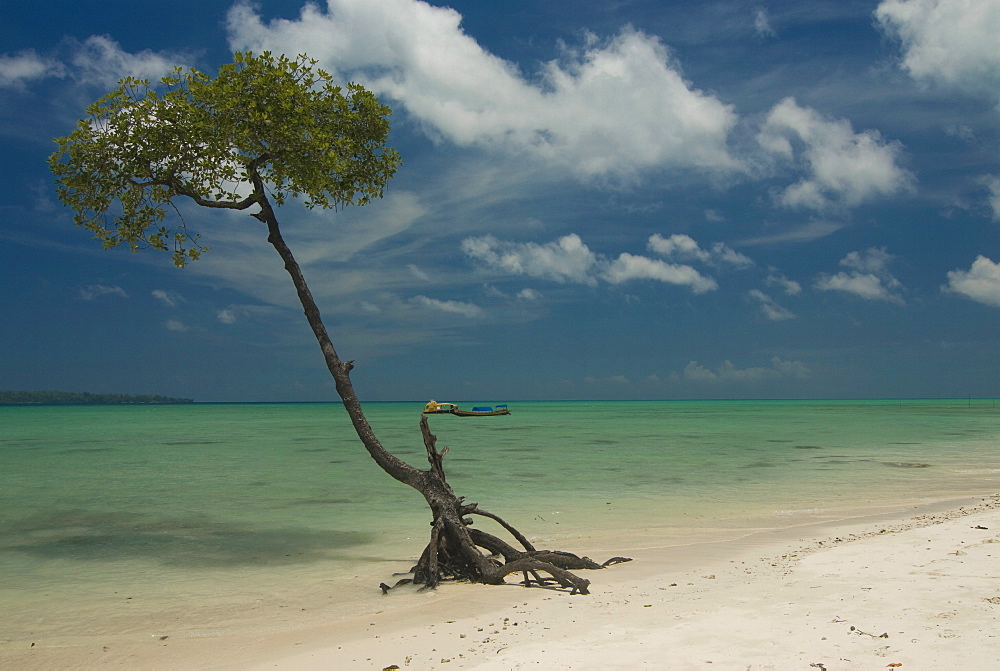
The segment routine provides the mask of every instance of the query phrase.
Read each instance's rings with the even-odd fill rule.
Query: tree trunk
[[[281,257],[294,285],[300,302],[355,430],[371,457],[391,477],[418,490],[424,497],[432,511],[431,537],[412,573],[412,582],[432,588],[447,578],[500,585],[511,573],[524,573],[525,585],[556,583],[574,593],[587,594],[590,581],[576,576],[570,570],[603,568],[629,559],[616,556],[603,564],[568,553],[536,550],[520,532],[496,515],[481,509],[474,503],[466,504],[463,497],[457,497],[446,480],[442,462],[448,448],[438,452],[435,437],[429,429],[426,417],[421,417],[420,426],[430,466],[429,471],[415,468],[388,452],[376,437],[362,410],[350,379],[353,361],[342,362],[337,354],[302,272],[291,251],[283,239],[272,207],[256,174],[252,174],[259,198],[260,212],[252,215],[267,225],[269,233],[268,240]],[[512,535],[524,549],[520,551],[496,536],[471,527],[471,514],[492,519]],[[548,573],[552,578],[542,579],[537,572]],[[383,593],[390,587],[382,584]]]

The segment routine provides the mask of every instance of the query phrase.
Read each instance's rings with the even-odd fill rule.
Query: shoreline
[[[12,668],[289,669],[403,669],[654,668],[779,669],[783,668],[866,669],[902,664],[902,668],[988,668],[1000,661],[1000,494],[908,506],[895,511],[756,532],[735,539],[621,551],[637,560],[587,574],[593,591],[587,597],[553,589],[447,584],[432,593],[409,589],[374,597],[364,613],[343,614],[298,627],[262,622],[257,630],[232,634],[157,638],[141,643],[99,644],[81,641],[6,651],[4,664]]]

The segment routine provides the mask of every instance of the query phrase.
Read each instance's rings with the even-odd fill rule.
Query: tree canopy
[[[177,267],[197,258],[205,249],[189,229],[173,199],[181,195],[204,207],[244,210],[269,198],[279,206],[291,195],[310,207],[360,206],[381,195],[401,162],[396,151],[386,147],[391,110],[359,84],[338,85],[311,59],[301,54],[295,58],[241,52],[213,78],[198,70],[177,68],[156,85],[145,79],[124,78],[115,89],[87,108],[87,115],[70,135],[56,139],[59,148],[48,160],[57,180],[57,195],[75,213],[74,222],[93,232],[106,248],[124,245],[135,251],[146,246],[171,252]]]

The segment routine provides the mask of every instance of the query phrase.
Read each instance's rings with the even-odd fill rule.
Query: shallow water
[[[207,636],[259,624],[262,609],[273,627],[282,626],[281,610],[344,614],[376,594],[377,584],[411,565],[427,540],[429,516],[421,496],[378,471],[354,435],[342,407],[332,404],[198,404],[191,406],[0,407],[0,630],[3,643],[102,636],[155,636],[160,630]],[[431,417],[432,429],[450,450],[444,463],[452,486],[534,538],[572,552],[663,545],[840,517],[851,513],[996,491],[1000,482],[1000,413],[992,401],[897,401],[511,402],[512,415],[486,418]],[[418,427],[422,403],[373,403],[365,408],[385,447],[415,465],[427,465]]]

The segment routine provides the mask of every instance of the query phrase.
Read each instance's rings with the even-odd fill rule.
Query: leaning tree
[[[499,585],[510,574],[523,573],[526,584],[556,583],[574,592],[587,593],[589,582],[570,571],[598,568],[626,559],[616,557],[602,564],[565,552],[536,550],[524,535],[500,517],[456,495],[447,482],[442,462],[448,448],[439,450],[424,416],[419,424],[431,468],[422,471],[388,452],[374,435],[349,379],[354,362],[340,360],[298,263],[283,239],[274,207],[296,198],[311,209],[361,205],[380,197],[401,162],[396,151],[386,146],[391,110],[359,84],[338,85],[307,56],[289,57],[237,52],[214,78],[196,70],[177,68],[155,86],[148,80],[129,78],[86,110],[87,115],[68,136],[56,139],[59,148],[49,159],[60,200],[75,212],[74,223],[92,231],[106,249],[124,245],[133,251],[148,248],[172,252],[173,263],[180,268],[207,251],[189,229],[175,201],[186,199],[202,207],[246,211],[267,229],[267,239],[282,259],[353,426],[372,459],[391,477],[420,491],[432,510],[431,538],[413,571],[413,582],[431,587],[448,578]],[[472,515],[493,519],[514,538],[519,548],[493,534],[472,527]]]

